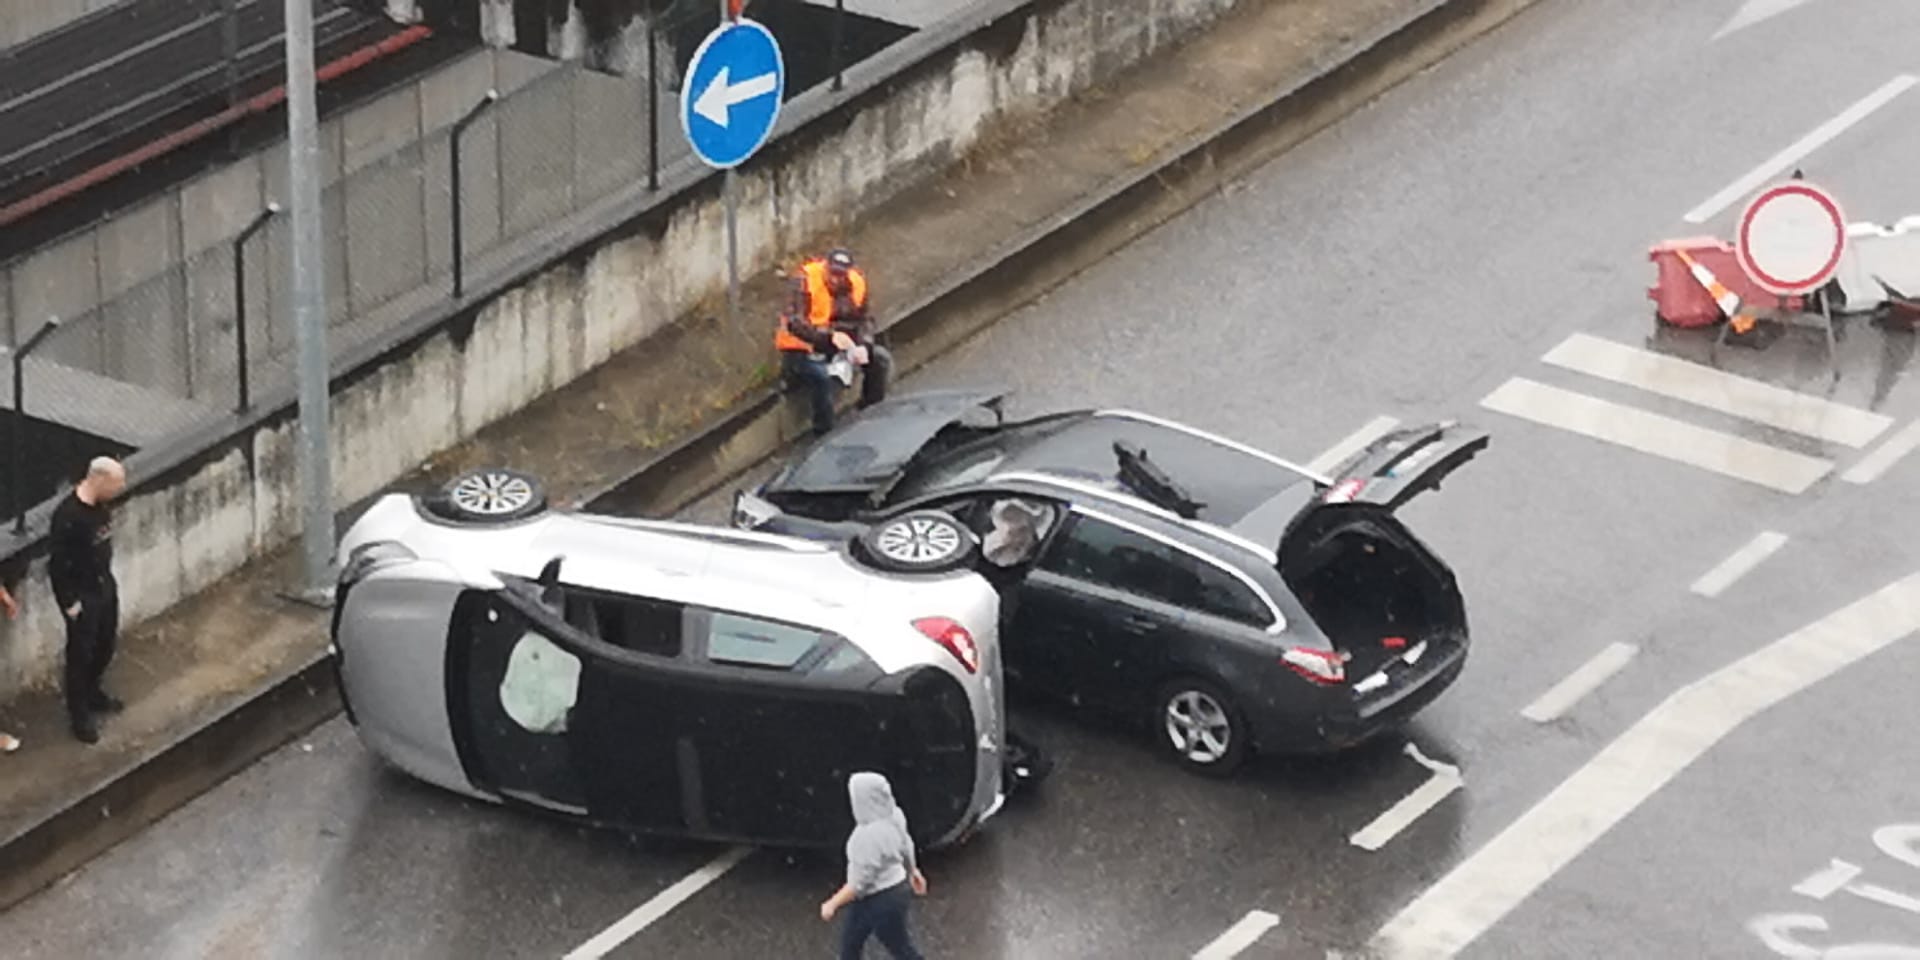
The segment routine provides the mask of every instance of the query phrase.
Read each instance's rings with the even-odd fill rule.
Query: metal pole
[[[329,425],[330,365],[326,334],[327,316],[321,216],[321,171],[316,100],[312,0],[285,0],[285,34],[289,136],[289,186],[291,225],[291,300],[298,347],[297,374],[299,405],[297,460],[303,506],[302,566],[299,592],[304,599],[320,601],[327,596],[334,543]]]
[[[728,322],[731,327],[738,327],[739,291],[737,238],[737,192],[735,171],[729,168],[725,173],[723,184],[726,232],[728,277]]]
[[[24,360],[43,340],[58,328],[60,320],[54,316],[23,343],[16,345],[12,356],[13,420],[10,440],[13,445],[9,462],[10,496],[15,515],[14,534],[23,536],[26,532],[25,515],[28,506],[22,471],[24,459],[23,440],[26,429],[24,403]]]
[[[647,82],[649,95],[648,114],[648,188],[651,192],[659,188],[658,176],[659,166],[659,122],[658,111],[660,96],[658,85],[657,51],[658,47],[657,20],[661,13],[658,9],[650,9],[648,14],[647,31]]]
[[[835,0],[835,14],[832,29],[832,59],[834,76],[832,90],[838,92],[843,89],[844,37],[844,0]]]
[[[478,119],[482,112],[498,100],[499,92],[491,88],[482,99],[454,124],[450,138],[451,252],[452,280],[452,296],[458,300],[464,292],[464,225],[461,156],[461,139],[467,127]]]
[[[240,0],[224,0],[224,20],[222,28],[227,106],[231,108],[237,105],[240,99],[239,82],[239,16]],[[239,144],[238,125],[229,127],[227,138],[229,150],[236,150]]]
[[[234,270],[236,353],[237,399],[236,412],[244,412],[251,408],[250,393],[247,302],[245,276],[246,272],[245,249],[247,243],[281,209],[278,203],[271,202],[233,241]]]

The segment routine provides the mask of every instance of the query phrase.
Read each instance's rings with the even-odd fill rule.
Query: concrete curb
[[[901,374],[923,365],[1265,161],[1537,2],[1533,0],[1429,0],[1416,13],[1370,37],[1358,38],[1307,79],[1271,92],[1232,118],[1165,150],[1127,178],[1111,183],[1010,241],[962,265],[905,306],[888,330]],[[0,910],[10,907],[340,711],[328,661],[317,658],[75,801],[70,807],[6,842],[0,853],[8,868],[0,878]],[[669,513],[705,495],[779,450],[805,431],[804,415],[774,387],[760,388],[631,472],[579,498],[587,506],[615,498],[654,514]]]

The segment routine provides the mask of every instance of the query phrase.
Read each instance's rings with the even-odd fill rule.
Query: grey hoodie
[[[896,804],[888,781],[881,773],[857,772],[849,776],[848,785],[851,807],[856,824],[846,843],[847,882],[861,898],[902,883],[916,867],[916,853],[905,816]]]

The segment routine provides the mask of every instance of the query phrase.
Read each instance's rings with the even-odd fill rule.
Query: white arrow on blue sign
[[[680,117],[687,137],[696,155],[709,166],[726,169],[738,166],[754,154],[767,140],[778,118],[784,92],[784,64],[778,44],[770,31],[760,24],[745,18],[721,25],[704,40],[690,61],[682,91]]]

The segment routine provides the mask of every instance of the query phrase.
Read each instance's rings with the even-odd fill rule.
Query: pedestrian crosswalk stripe
[[[1646,453],[1656,455],[1791,494],[1801,493],[1830,472],[1834,463],[1576,392],[1515,376],[1481,401],[1482,407],[1545,425],[1564,429]]]
[[[1544,362],[1799,434],[1856,448],[1865,446],[1893,424],[1889,417],[1683,360],[1576,332],[1543,357]]]

